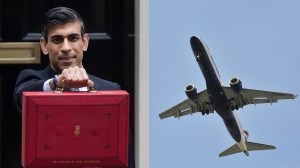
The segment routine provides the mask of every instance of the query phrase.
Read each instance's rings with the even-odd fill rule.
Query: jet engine
[[[242,91],[242,82],[237,78],[232,78],[230,81],[230,86],[233,91],[238,94]]]
[[[187,87],[186,85],[185,92],[188,98],[195,102],[197,99],[197,89],[192,85],[188,85]]]

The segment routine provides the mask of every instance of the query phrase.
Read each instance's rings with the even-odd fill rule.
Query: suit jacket
[[[14,105],[16,109],[19,113],[21,113],[22,107],[22,93],[25,91],[43,91],[43,86],[45,81],[51,78],[54,78],[55,73],[52,69],[50,65],[45,68],[46,69],[35,71],[37,70],[27,69],[21,71],[17,79],[15,88],[14,93]],[[88,74],[89,78],[94,82],[94,89],[99,90],[120,90],[120,86],[116,83],[101,79],[92,75]]]

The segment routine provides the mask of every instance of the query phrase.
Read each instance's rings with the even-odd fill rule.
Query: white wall
[[[135,3],[135,96],[135,156],[135,160],[136,168],[149,168],[149,0],[136,0]]]

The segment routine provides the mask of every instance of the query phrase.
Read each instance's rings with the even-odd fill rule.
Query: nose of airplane
[[[199,40],[198,37],[194,36],[193,35],[190,39],[191,43],[193,41]]]
[[[196,57],[201,49],[200,46],[201,46],[201,42],[198,37],[194,36],[193,35],[190,39],[190,44],[193,52]]]

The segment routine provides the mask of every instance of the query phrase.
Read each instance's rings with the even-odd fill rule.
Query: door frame
[[[135,122],[135,145],[135,162],[136,168],[149,168],[149,0],[135,0],[135,62],[135,108]]]

